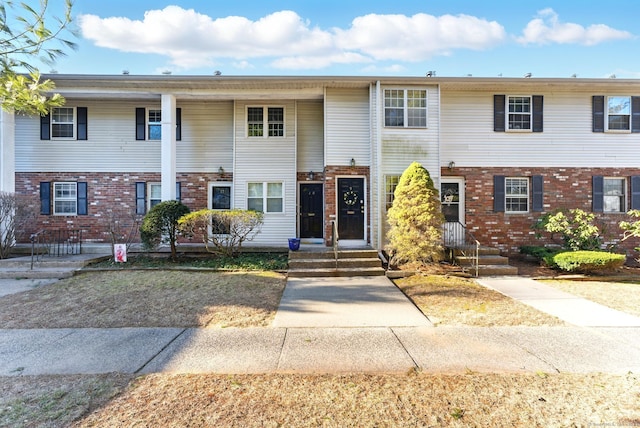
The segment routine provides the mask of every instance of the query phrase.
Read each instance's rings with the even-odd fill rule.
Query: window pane
[[[54,213],[57,214],[72,214],[72,215],[76,213],[76,201],[68,201],[63,200],[59,201],[55,201],[54,208]]]
[[[73,183],[54,183],[54,214],[69,215],[75,215],[77,212],[77,185],[74,181]]]
[[[51,131],[52,133],[52,137],[57,138],[72,138],[73,136],[74,124],[52,124]]]
[[[54,198],[76,198],[76,183],[55,183],[54,187],[55,193]]]
[[[267,186],[267,196],[270,197],[282,197],[282,183],[268,183]]]
[[[505,208],[506,212],[528,212],[528,186],[529,182],[528,178],[505,178],[505,191],[506,195],[505,200]]]
[[[396,126],[400,127],[404,126],[404,113],[403,109],[398,109],[386,108],[385,111],[385,126],[391,127]]]
[[[160,140],[161,138],[161,125],[151,125],[151,123],[148,127],[149,140]]]
[[[263,108],[259,107],[249,107],[247,110],[247,114],[248,136],[253,137],[260,136],[264,136],[263,131],[264,127],[263,120]]]
[[[248,197],[252,198],[257,197],[262,198],[263,194],[263,184],[261,183],[248,183]]]
[[[249,198],[248,201],[248,210],[252,210],[262,212],[263,210],[263,199],[261,198]]]
[[[608,130],[626,130],[630,129],[629,127],[630,121],[630,117],[622,115],[609,115],[608,118],[609,119],[608,126]]]
[[[212,209],[226,210],[231,208],[231,203],[230,205],[231,197],[231,186],[214,186],[212,193]]]
[[[608,113],[615,115],[630,115],[630,97],[608,97]]]
[[[386,209],[388,210],[392,206],[394,198],[394,193],[396,188],[399,181],[400,175],[390,175],[385,177],[385,189]]]
[[[410,109],[408,112],[408,126],[413,127],[426,127],[426,109]]]
[[[162,193],[160,184],[151,184],[149,188],[150,198],[151,199],[161,199],[161,195]]]
[[[268,198],[267,201],[267,212],[282,212],[283,210],[283,202],[281,198]]]
[[[73,123],[74,119],[73,108],[65,107],[67,108],[54,108],[51,115],[52,123]]]
[[[384,90],[385,104],[385,126],[394,127],[404,127],[404,90]]]

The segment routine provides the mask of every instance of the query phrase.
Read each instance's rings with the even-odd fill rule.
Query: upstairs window
[[[543,95],[494,95],[494,132],[543,132]]]
[[[284,118],[284,107],[247,107],[247,137],[284,137],[285,133]],[[266,111],[266,124],[265,121],[265,109]],[[265,136],[265,129],[267,130]]]
[[[631,97],[621,96],[611,96],[607,98],[607,130],[616,131],[626,131],[630,130],[631,106]]]
[[[386,89],[384,92],[384,115],[385,127],[402,127],[423,128],[427,128],[427,91],[416,89]]]
[[[53,108],[51,114],[51,134],[52,138],[66,138],[73,139],[74,137],[75,119],[74,108],[70,107],[62,107],[60,108]]]
[[[46,140],[56,139],[67,140],[87,140],[87,107],[58,107],[52,109],[50,113],[40,117],[40,140]]]
[[[640,133],[640,97],[636,96],[612,96],[596,95],[592,97],[592,132],[623,132]]]
[[[147,129],[148,127],[148,140],[161,140],[161,127],[162,117],[160,109],[149,109],[148,112]]]
[[[155,108],[137,107],[135,110],[135,124],[136,122],[135,134],[136,140],[160,141],[162,138],[162,110]],[[175,136],[177,142],[182,139],[182,108],[176,108],[175,116],[176,128]]]

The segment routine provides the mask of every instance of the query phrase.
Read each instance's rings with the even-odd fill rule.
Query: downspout
[[[379,79],[376,83],[375,123],[376,131],[375,139],[376,161],[375,165],[377,179],[376,194],[376,199],[377,205],[376,209],[377,215],[377,249],[382,250],[383,238],[382,234],[383,228],[383,221],[381,197],[381,189],[383,177],[382,170],[382,144],[381,129],[380,125],[381,121],[381,85]]]
[[[442,113],[441,100],[441,87],[439,83],[437,85],[438,115],[438,128],[437,137],[438,141],[437,148],[438,175],[437,185],[438,193],[440,195],[442,173],[441,152],[441,117]]]

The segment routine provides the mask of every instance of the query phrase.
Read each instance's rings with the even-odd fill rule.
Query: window
[[[264,137],[265,135],[264,107],[247,107],[247,137]],[[284,108],[280,107],[266,107],[267,115],[267,121],[266,125],[268,137],[284,137]]]
[[[520,212],[528,212],[529,190],[529,182],[528,178],[513,178],[507,177],[505,180],[505,212],[517,213]]]
[[[385,192],[386,210],[388,211],[393,204],[394,198],[394,193],[400,179],[400,175],[386,175],[385,178]]]
[[[67,138],[71,139],[75,137],[74,134],[75,123],[74,118],[74,108],[70,107],[61,107],[59,108],[53,108],[51,114],[51,134],[52,138]]]
[[[77,182],[58,182],[54,184],[53,203],[54,211],[54,215],[77,215]]]
[[[499,95],[494,95],[494,132],[501,132],[509,131],[518,132],[543,132],[543,95],[519,95],[515,96]]]
[[[622,130],[626,131],[630,130],[631,106],[631,97],[625,96],[611,96],[607,98],[607,130],[616,131]]]
[[[162,189],[160,183],[148,183],[148,210],[152,208],[156,205],[162,201]]]
[[[625,192],[626,184],[624,178],[604,178],[603,185],[603,192],[604,212],[626,212],[625,205]]]
[[[148,109],[148,120],[147,124],[148,128],[148,140],[161,140],[161,109]]]
[[[211,184],[210,188],[209,207],[214,210],[230,210],[232,205],[232,187],[230,183],[223,183],[217,182]],[[230,226],[228,223],[224,223],[213,220],[211,227],[211,234],[229,234]]]
[[[508,96],[508,130],[531,130],[531,97],[525,96]]]
[[[410,89],[406,90],[398,89],[386,89],[384,92],[384,117],[386,127],[407,127],[426,128],[427,124],[427,109],[426,90],[420,90]]]
[[[248,195],[247,206],[249,210],[253,210],[261,212],[272,213],[280,213],[284,211],[283,196],[284,198],[283,183],[248,183]]]

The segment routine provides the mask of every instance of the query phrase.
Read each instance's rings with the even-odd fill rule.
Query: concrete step
[[[518,274],[518,268],[513,266],[507,265],[478,265],[478,275],[481,276],[514,276]],[[472,269],[469,267],[471,271]]]
[[[337,269],[333,268],[323,268],[301,269],[289,269],[288,274],[289,277],[343,277],[366,276],[381,276],[385,275],[385,270],[381,267],[366,267],[364,268],[341,268]]]
[[[322,268],[336,268],[336,259],[289,259],[289,269],[299,269]],[[337,262],[338,268],[365,267],[381,267],[381,262],[379,258],[340,258]]]
[[[72,277],[74,273],[74,269],[70,270],[68,269],[62,270],[58,268],[35,268],[32,270],[26,269],[4,268],[0,268],[0,278],[5,279],[60,279]]]
[[[334,260],[335,254],[333,250],[323,249],[322,250],[306,251],[289,251],[289,260],[300,259],[329,259]],[[355,250],[338,250],[338,258],[341,259],[368,258],[377,258],[379,253],[375,250],[368,250],[359,249]]]

